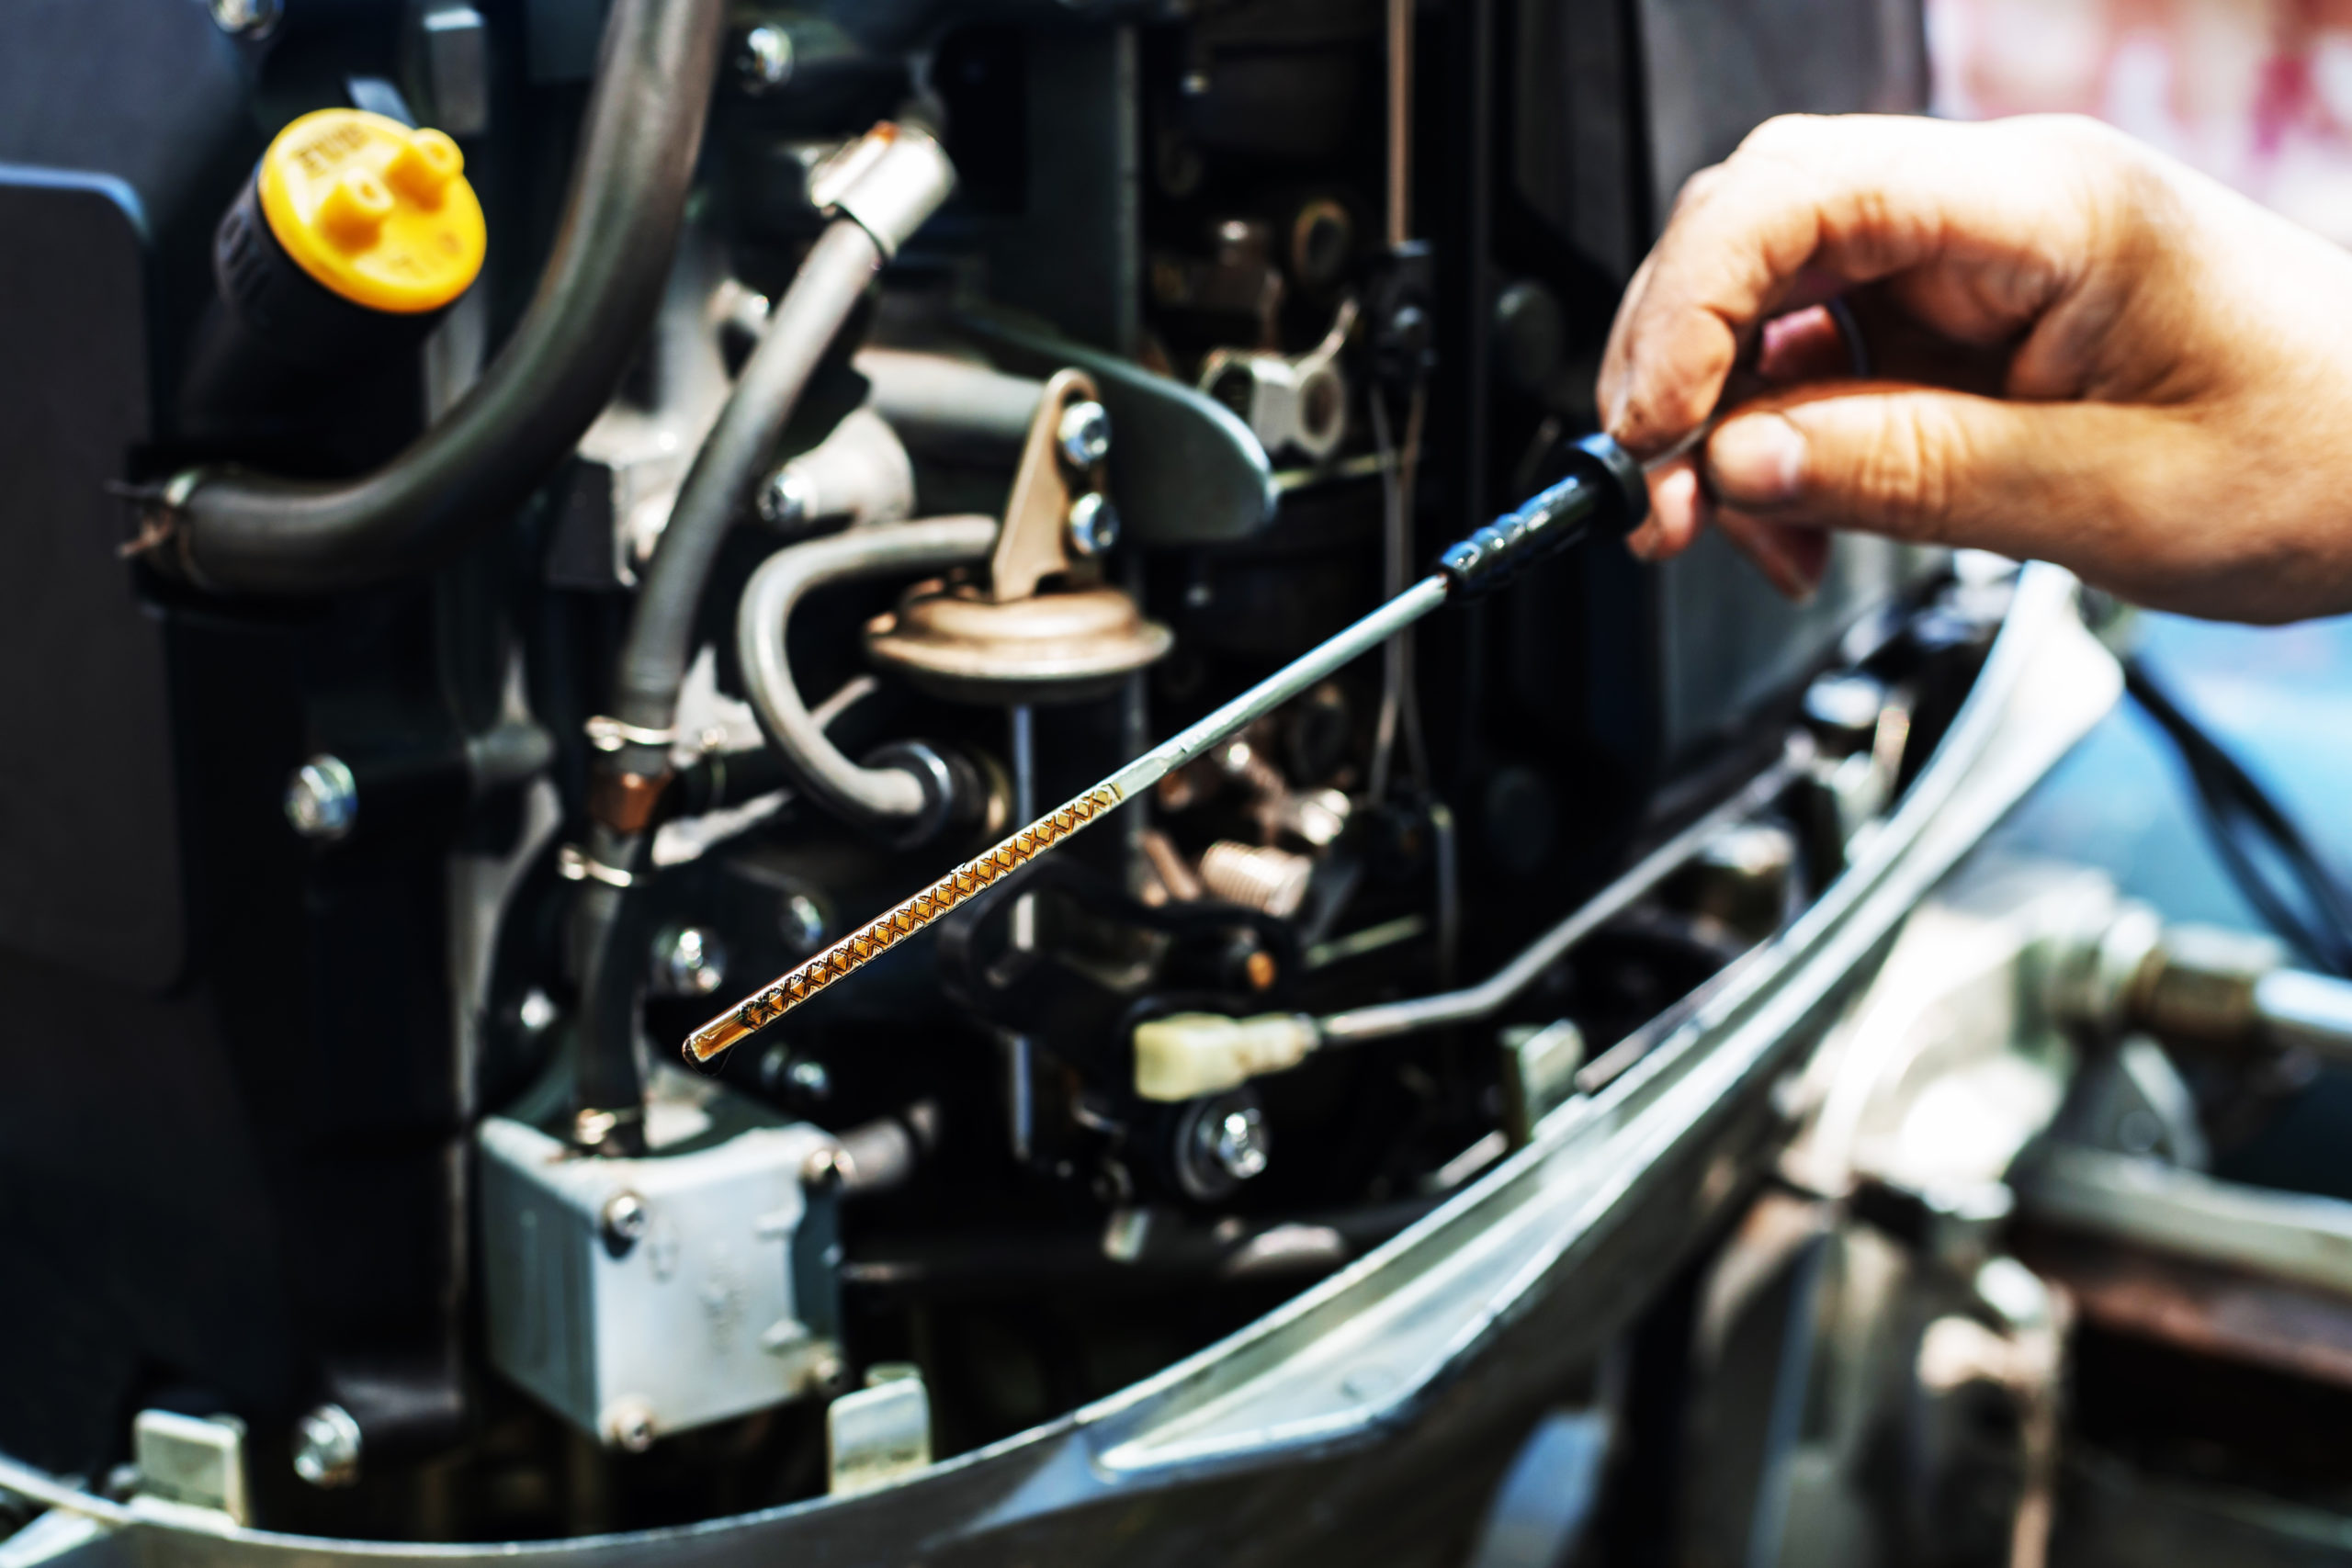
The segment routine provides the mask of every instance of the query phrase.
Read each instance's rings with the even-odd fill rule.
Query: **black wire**
[[[2127,691],[2174,743],[2190,774],[2205,826],[2226,869],[2247,900],[2274,930],[2316,965],[2336,975],[2352,975],[2352,895],[2330,872],[2290,817],[2222,747],[2184,711],[2142,663],[2132,659],[2124,664]],[[2290,887],[2284,887],[2262,868],[2261,855],[2285,869]]]

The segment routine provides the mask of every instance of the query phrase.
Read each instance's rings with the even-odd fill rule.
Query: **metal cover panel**
[[[128,451],[147,435],[147,401],[142,219],[129,187],[99,176],[0,165],[0,945],[122,985],[156,989],[174,980],[182,964],[184,920],[161,625],[136,600],[131,570],[116,554],[126,535],[124,507],[106,488],[124,477]]]

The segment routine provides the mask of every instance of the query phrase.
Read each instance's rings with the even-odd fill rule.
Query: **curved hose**
[[[843,218],[827,226],[769,319],[768,325],[687,474],[639,592],[616,672],[614,713],[628,726],[666,731],[673,720],[677,694],[689,661],[695,619],[712,563],[734,522],[749,515],[767,461],[812,374],[862,298],[884,258],[876,240],[858,223]],[[622,766],[650,773],[666,766],[665,748],[652,747],[641,757],[623,752]]]
[[[365,588],[435,564],[519,508],[606,405],[636,353],[665,286],[712,90],[725,11],[722,0],[614,0],[558,237],[528,310],[479,383],[450,412],[380,470],[356,479],[316,482],[228,470],[198,472],[175,511],[179,560],[192,581],[222,592],[294,595]]]
[[[961,516],[859,529],[795,545],[773,555],[751,576],[738,606],[738,658],[747,693],[766,733],[813,796],[835,812],[869,826],[900,829],[935,809],[937,804],[916,773],[901,767],[860,767],[839,750],[824,734],[797,691],[788,661],[786,635],[789,618],[801,598],[821,585],[849,580],[929,570],[984,559],[995,545],[1000,525],[990,516]]]

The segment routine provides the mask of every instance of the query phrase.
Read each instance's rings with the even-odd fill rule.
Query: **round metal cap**
[[[1047,593],[1003,604],[989,603],[972,591],[933,581],[912,589],[897,609],[868,623],[865,640],[869,657],[925,690],[954,700],[997,705],[1050,704],[1083,701],[1107,694],[1129,674],[1156,661],[1170,649],[1173,636],[1166,627],[1145,619],[1128,595],[1109,586]]]

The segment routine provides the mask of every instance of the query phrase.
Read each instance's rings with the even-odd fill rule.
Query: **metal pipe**
[[[1765,808],[1800,775],[1802,763],[1785,755],[1722,805],[1681,830],[1553,928],[1487,979],[1466,988],[1406,1001],[1375,1005],[1327,1016],[1317,1021],[1318,1032],[1327,1045],[1352,1044],[1485,1019],[1496,1013],[1579,942],[1652,891],[1724,830]]]
[[[1003,373],[989,366],[943,354],[868,347],[853,356],[853,367],[869,382],[868,406],[887,421],[910,448],[944,457],[982,460],[1016,458],[1021,452],[1045,388],[1043,380]]]
[[[1007,1080],[1009,1147],[1015,1163],[1027,1164],[1034,1155],[1035,1141],[1035,1041],[1028,1033],[1006,1033],[1001,1041]],[[1016,820],[1030,821],[1035,815],[1035,711],[1029,704],[1013,705],[1009,713],[1009,746],[1012,776],[1012,815]],[[1015,901],[1009,937],[1010,946],[1017,952],[1034,952],[1037,944],[1035,895],[1024,891]]]
[[[616,680],[616,716],[629,728],[657,734],[669,730],[691,653],[695,620],[713,561],[733,523],[751,513],[766,462],[816,368],[863,297],[876,272],[952,192],[955,171],[934,141],[922,132],[885,123],[851,147],[814,177],[838,216],[820,235],[770,316],[761,340],[689,469],[638,596]],[[635,743],[624,748],[616,760],[623,772],[657,776],[667,771],[667,744]]]
[[[622,722],[639,729],[666,732],[674,719],[676,696],[689,660],[695,618],[712,562],[734,522],[751,512],[761,470],[816,367],[861,299],[883,259],[882,250],[860,224],[840,219],[821,233],[780,303],[684,482],[638,595],[616,679],[616,713]],[[667,765],[666,746],[644,746],[622,753],[622,765],[633,772],[657,772]]]
[[[514,513],[606,405],[630,365],[664,289],[715,78],[725,6],[718,0],[615,0],[603,37],[602,54],[559,231],[531,305],[486,372],[448,414],[380,469],[356,479],[321,481],[208,468],[178,478],[167,490],[176,565],[198,585],[230,593],[306,594],[361,589],[434,566]]]
[[[984,559],[994,547],[1000,525],[992,517],[967,516],[926,520],[852,531],[797,544],[772,555],[752,576],[739,603],[736,629],[739,661],[749,696],[763,728],[813,796],[835,812],[867,825],[899,829],[923,817],[934,805],[922,779],[906,768],[860,766],[841,752],[823,733],[799,694],[789,663],[786,635],[791,613],[806,594],[826,583],[930,570]]]

